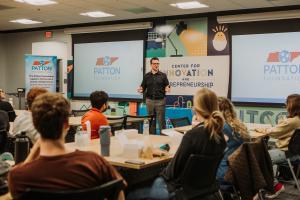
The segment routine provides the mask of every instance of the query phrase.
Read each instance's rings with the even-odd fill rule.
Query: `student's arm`
[[[296,127],[293,122],[294,119],[292,118],[288,118],[288,119],[281,121],[279,124],[272,128],[266,130],[266,134],[267,134],[272,137],[276,139],[277,138],[289,132],[294,130],[294,129],[298,127]]]
[[[15,122],[14,121],[16,117],[16,114],[14,110],[14,109],[11,104],[7,102],[7,112],[9,117],[9,121],[11,122]]]

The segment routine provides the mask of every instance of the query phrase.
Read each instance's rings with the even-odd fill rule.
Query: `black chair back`
[[[65,137],[65,143],[68,143],[75,142],[75,137],[77,126],[70,126],[70,127]]]
[[[141,133],[143,132],[143,124],[145,119],[147,119],[149,122],[149,133],[154,134],[152,133],[151,133],[151,129],[152,123],[154,123],[155,122],[154,117],[154,115],[137,116],[131,115],[126,115],[125,129],[129,129],[131,128],[138,129],[140,134]]]
[[[126,119],[125,115],[124,117],[108,117],[107,119],[109,123],[109,124],[111,127],[112,134],[114,135],[114,134],[116,130],[120,130],[125,128]]]
[[[89,109],[84,109],[86,110],[73,110],[71,111],[71,115],[75,117],[79,116],[83,116],[85,113],[89,111]]]
[[[293,134],[288,145],[288,151],[290,155],[291,153],[291,156],[300,155],[300,129],[296,129]]]
[[[62,191],[50,191],[39,189],[27,189],[27,190],[21,198],[21,200],[82,200],[86,199],[91,200],[102,200],[106,199],[111,200],[117,200],[120,192],[123,188],[123,184],[122,180],[114,180],[99,186],[91,188],[85,189],[74,190]]]
[[[184,171],[182,177],[182,187],[181,196],[184,196],[184,199],[189,199],[198,198],[209,195],[213,195],[214,193],[218,192],[219,188],[216,181],[216,177],[217,169],[222,158],[223,154],[216,156],[211,157],[211,156],[198,155],[192,154],[189,158],[185,166]]]
[[[8,134],[6,130],[0,130],[0,154],[6,151],[6,148],[8,140]]]
[[[191,123],[188,117],[181,117],[183,118],[178,118],[170,119],[171,123],[174,128],[179,127],[190,125],[191,125]]]

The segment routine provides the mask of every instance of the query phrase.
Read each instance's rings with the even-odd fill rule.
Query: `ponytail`
[[[210,133],[210,138],[218,142],[221,140],[222,134],[219,134],[222,132],[224,124],[224,119],[221,112],[217,111],[213,111],[210,116],[206,119],[204,123],[205,123],[205,127]]]

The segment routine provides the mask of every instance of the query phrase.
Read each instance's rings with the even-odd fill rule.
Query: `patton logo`
[[[50,61],[44,61],[34,60],[32,66],[32,70],[35,71],[52,71],[52,67],[47,65],[51,64],[50,63]]]
[[[117,59],[118,61],[118,57],[114,57],[107,56],[98,58],[97,57],[96,66],[109,66],[113,64]]]
[[[116,65],[117,62],[115,61],[119,60],[119,57],[115,57],[105,56],[104,57],[100,57],[98,59],[97,57],[96,64],[94,67],[94,79],[99,80],[119,80],[121,71],[120,66]]]
[[[274,52],[270,52],[267,57],[266,62],[263,67],[264,73],[264,79],[267,80],[300,80],[300,63],[298,58],[300,57],[300,51],[293,51],[281,50],[283,51]]]
[[[280,52],[275,52],[269,53],[267,60],[267,62],[279,62],[284,63],[291,62],[299,56],[300,56],[300,52],[291,52],[284,50]]]

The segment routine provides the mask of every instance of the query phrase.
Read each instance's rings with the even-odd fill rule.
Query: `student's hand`
[[[165,87],[165,92],[169,93],[171,90],[169,85]]]
[[[266,133],[267,132],[267,128],[255,128],[254,131],[260,133]]]
[[[137,92],[142,93],[143,93],[143,88],[140,86],[137,90]]]

